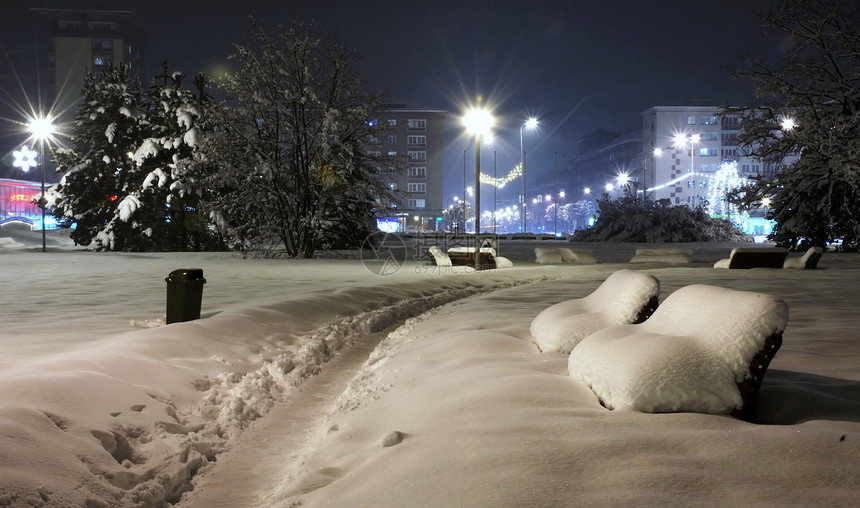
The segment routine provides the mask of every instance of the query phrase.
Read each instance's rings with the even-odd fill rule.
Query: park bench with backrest
[[[731,252],[729,258],[722,259],[715,264],[713,268],[743,269],[758,268],[782,268],[788,253],[787,249],[777,248],[734,248]]]

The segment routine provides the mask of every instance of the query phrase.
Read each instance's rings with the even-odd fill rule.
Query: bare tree
[[[336,44],[312,35],[313,30],[299,26],[271,35],[255,23],[250,42],[235,45],[238,70],[228,75],[219,85],[227,94],[226,100],[212,109],[201,155],[189,170],[204,191],[204,204],[230,240],[246,251],[284,252],[291,257],[310,257],[317,248],[349,248],[359,245],[374,228],[374,209],[387,200],[388,187],[383,182],[383,173],[399,166],[396,161],[384,159],[367,148],[382,127],[375,120],[381,103],[379,95],[361,93],[355,70],[353,54]]]
[[[743,129],[740,139],[742,149],[761,158],[770,170],[755,178],[753,186],[733,192],[730,199],[748,210],[766,204],[769,216],[777,222],[771,237],[781,245],[792,247],[822,245],[839,239],[844,247],[856,247],[860,229],[860,4],[835,0],[792,0],[783,3],[765,17],[766,25],[771,31],[782,35],[786,51],[779,62],[770,62],[764,57],[748,56],[745,67],[736,74],[752,81],[757,98],[756,104],[725,111],[742,117]]]

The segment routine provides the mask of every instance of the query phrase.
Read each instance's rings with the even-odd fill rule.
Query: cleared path
[[[196,478],[194,490],[186,494],[177,506],[186,508],[197,507],[250,507],[263,505],[262,497],[281,480],[281,476],[291,463],[301,458],[299,454],[316,425],[333,410],[335,402],[379,343],[391,330],[386,330],[358,338],[353,344],[342,349],[330,361],[323,365],[320,373],[304,381],[301,388],[257,421],[245,432],[232,449],[220,455],[213,467]]]

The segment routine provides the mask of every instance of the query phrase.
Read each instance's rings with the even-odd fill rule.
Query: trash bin
[[[171,272],[165,279],[167,283],[166,306],[166,324],[200,319],[203,285],[205,281],[202,269],[191,268],[189,269],[178,269]]]

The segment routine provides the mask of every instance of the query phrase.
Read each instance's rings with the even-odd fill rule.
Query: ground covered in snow
[[[76,250],[62,235],[49,233],[47,253],[41,252],[31,233],[0,229],[3,310],[0,330],[0,506],[319,506],[567,506],[577,504],[664,505],[668,504],[853,505],[860,485],[860,335],[860,258],[855,254],[825,254],[816,270],[719,270],[711,267],[737,244],[695,244],[692,264],[628,263],[639,244],[576,244],[592,251],[599,265],[535,264],[534,242],[500,241],[499,254],[512,260],[515,268],[474,273],[463,268],[436,269],[411,259],[390,276],[347,255],[311,260],[245,260],[231,254],[105,254]],[[790,315],[783,345],[769,369],[762,388],[757,425],[726,416],[692,413],[648,414],[626,409],[606,410],[587,386],[568,375],[567,354],[539,351],[530,334],[531,320],[550,305],[587,295],[619,269],[640,270],[660,280],[661,300],[685,285],[706,284],[773,295],[786,301]],[[203,320],[157,327],[164,313],[165,276],[175,268],[204,269]]]

